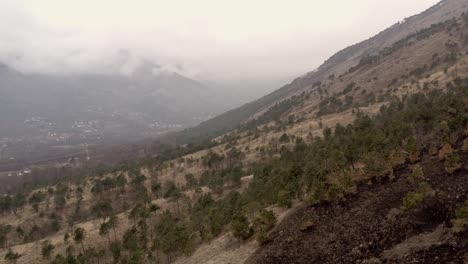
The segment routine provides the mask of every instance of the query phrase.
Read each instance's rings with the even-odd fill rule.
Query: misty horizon
[[[109,263],[122,264],[182,263],[257,264],[288,263],[305,264],[468,263],[468,0],[293,0],[289,1],[247,0],[230,1],[222,0],[0,0],[0,219],[0,262],[19,264]]]
[[[209,0],[168,2],[160,1],[93,1],[67,2],[55,0],[2,0],[0,4],[0,63],[7,67],[0,67],[0,124],[1,161],[21,158],[26,160],[46,153],[50,156],[81,150],[83,144],[100,146],[132,142],[190,128],[223,119],[223,113],[232,116],[212,127],[223,130],[264,107],[269,107],[286,92],[325,73],[320,66],[334,54],[332,61],[345,59],[351,50],[346,48],[370,38],[394,25],[395,38],[373,38],[371,47],[363,49],[361,55],[376,52],[424,25],[411,22],[419,19],[414,16],[431,7],[444,8],[446,1],[436,6],[437,0],[397,1],[315,1],[296,0],[292,2],[244,1],[231,2]],[[345,63],[336,73],[350,66]],[[435,23],[432,18],[426,23]],[[405,30],[408,24],[413,29]]]
[[[230,3],[215,1],[165,3],[158,1],[121,2],[103,1],[82,1],[74,3],[59,1],[37,1],[33,0],[15,1],[6,0],[0,3],[0,15],[2,19],[0,30],[4,40],[0,43],[0,61],[22,72],[56,74],[95,73],[130,75],[137,68],[147,61],[159,66],[154,69],[155,73],[174,72],[197,80],[215,84],[226,89],[236,83],[244,84],[249,89],[259,86],[260,93],[280,87],[260,88],[267,85],[281,85],[295,77],[315,69],[335,52],[347,46],[371,37],[386,28],[437,3],[433,0],[408,1],[348,1],[344,3],[333,1],[325,3],[318,1],[296,1],[289,3],[272,3],[263,1]],[[376,13],[384,14],[377,17],[372,15]]]

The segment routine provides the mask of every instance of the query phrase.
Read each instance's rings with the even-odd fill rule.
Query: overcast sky
[[[198,79],[217,81],[278,79],[297,76],[314,69],[335,52],[349,45],[368,38],[402,19],[420,12],[435,4],[436,0],[252,0],[33,0],[0,0],[0,60],[22,71],[73,72],[82,71],[118,71],[127,72],[143,58],[160,64],[165,69],[176,71]],[[132,59],[124,58],[122,50],[129,51]],[[125,60],[125,67],[120,67],[121,61]]]

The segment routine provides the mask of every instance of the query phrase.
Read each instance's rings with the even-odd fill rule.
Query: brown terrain
[[[468,78],[468,21],[461,16],[468,8],[467,0],[447,0],[382,32],[370,39],[338,52],[315,71],[302,76],[290,84],[263,98],[205,123],[195,129],[212,125],[222,119],[229,120],[240,112],[245,113],[240,123],[245,125],[257,118],[266,117],[266,121],[257,123],[252,130],[237,127],[214,136],[210,140],[215,145],[183,155],[156,165],[141,165],[136,170],[147,178],[142,185],[149,190],[153,181],[160,182],[164,189],[167,183],[172,182],[183,190],[184,197],[181,202],[151,194],[150,201],[162,208],[149,221],[155,221],[166,209],[182,218],[188,216],[193,204],[205,193],[213,193],[214,199],[222,199],[231,191],[244,192],[255,177],[250,171],[255,165],[272,159],[266,153],[274,153],[273,157],[279,156],[281,147],[292,149],[296,138],[310,144],[315,136],[322,137],[323,129],[352,123],[357,116],[356,111],[373,116],[395,96],[400,98],[420,92],[425,93],[435,90],[444,91],[455,78]],[[171,259],[169,255],[161,259],[161,263],[173,262],[182,264],[207,263],[385,263],[468,263],[468,232],[453,232],[452,223],[456,208],[468,198],[468,158],[465,135],[459,135],[454,147],[459,154],[462,165],[460,170],[450,176],[444,169],[444,163],[430,149],[423,149],[421,161],[399,164],[392,175],[374,175],[370,178],[356,178],[357,189],[336,201],[321,201],[315,205],[297,199],[289,209],[274,205],[267,207],[278,217],[278,223],[268,235],[267,240],[263,245],[251,238],[243,243],[234,238],[226,226],[220,235],[199,246],[190,254]],[[1,214],[0,223],[29,230],[34,225],[44,226],[48,224],[48,215],[59,213],[60,230],[39,235],[30,241],[25,241],[15,232],[8,233],[8,246],[0,250],[0,263],[8,263],[4,258],[8,247],[22,255],[15,263],[48,263],[41,256],[41,243],[47,239],[56,246],[54,253],[64,254],[72,242],[64,242],[63,235],[77,227],[83,227],[88,235],[85,244],[98,248],[107,246],[108,239],[98,233],[102,220],[95,216],[92,207],[99,200],[110,199],[120,222],[116,231],[118,238],[135,223],[129,220],[130,204],[136,195],[130,184],[120,189],[115,188],[98,194],[92,192],[94,180],[123,174],[129,183],[132,179],[126,170],[116,170],[103,175],[87,175],[81,182],[71,181],[66,183],[70,190],[65,208],[58,210],[54,207],[54,196],[39,204],[40,212],[35,212],[29,204],[16,212]],[[239,161],[248,173],[243,176],[239,186],[223,185],[221,190],[216,191],[204,185],[198,190],[188,187],[185,175],[192,173],[197,180],[213,169],[204,163],[204,158],[213,153],[226,156],[233,147],[242,153]],[[417,189],[418,185],[410,176],[415,166],[421,166],[425,179],[432,187],[430,195],[410,210],[401,210],[402,201],[407,193]],[[334,97],[344,102],[351,101],[346,108],[326,109],[320,103]],[[271,108],[285,102],[290,102],[287,108],[276,116],[271,116]],[[82,213],[75,222],[69,222],[78,204]],[[106,254],[101,263],[111,263],[111,256]],[[288,142],[281,142],[282,135],[288,135],[292,140]],[[225,169],[228,164],[222,164],[214,169]],[[47,192],[47,187],[35,190]]]
[[[411,164],[405,164],[395,170],[393,179],[386,175],[378,176],[368,181],[359,183],[356,194],[351,194],[336,202],[325,202],[312,206],[305,205],[284,221],[270,234],[269,241],[252,255],[246,263],[387,263],[468,263],[468,231],[457,235],[451,229],[453,216],[456,206],[468,198],[468,161],[466,152],[463,156],[464,169],[453,175],[448,175],[436,156],[425,155],[421,162],[426,179],[434,188],[432,195],[416,207],[406,212],[399,210],[405,195],[416,188],[415,183],[409,179]]]

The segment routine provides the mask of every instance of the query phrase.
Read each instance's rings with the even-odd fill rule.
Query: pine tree
[[[106,236],[109,244],[111,243],[109,233],[111,226],[110,228],[109,222],[103,222],[100,226],[99,231],[99,235],[102,236]]]
[[[44,259],[50,260],[50,258],[55,247],[54,245],[50,243],[51,242],[47,240],[43,242],[42,241],[41,248],[41,254]]]
[[[73,238],[76,244],[81,244],[83,255],[85,251],[84,245],[83,243],[86,237],[86,233],[84,229],[80,227],[77,227],[74,232],[74,236]]]
[[[109,227],[112,228],[114,235],[114,240],[117,240],[116,229],[118,227],[119,223],[118,217],[115,215],[113,215],[109,218],[108,223]]]
[[[231,229],[233,233],[234,237],[239,238],[237,239],[245,240],[249,238],[253,233],[253,231],[250,227],[248,219],[242,214],[237,214],[234,218],[231,224]]]
[[[13,252],[11,248],[9,248],[4,258],[6,260],[13,263],[16,263],[17,261],[22,255],[16,252]]]

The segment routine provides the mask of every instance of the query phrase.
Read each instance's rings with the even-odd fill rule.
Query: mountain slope
[[[257,100],[225,113],[207,121],[202,123],[198,126],[176,135],[184,142],[189,138],[208,138],[219,135],[236,127],[252,118],[256,118],[281,101],[290,98],[303,92],[309,92],[317,89],[322,83],[327,82],[331,76],[337,77],[345,73],[352,67],[358,65],[361,59],[376,55],[386,48],[390,48],[395,45],[399,45],[398,41],[405,41],[405,38],[412,36],[422,30],[455,17],[459,17],[462,13],[468,11],[468,3],[463,0],[444,0],[420,14],[416,15],[396,24],[373,37],[362,42],[339,51],[322,64],[319,68],[296,79],[291,83],[282,87],[275,91]]]
[[[142,67],[131,76],[87,74],[61,76],[55,75],[23,74],[12,69],[5,65],[0,68],[0,92],[2,103],[0,111],[9,115],[2,115],[0,121],[5,125],[0,128],[0,135],[5,136],[16,135],[28,135],[24,122],[26,119],[36,116],[43,117],[63,127],[70,127],[73,122],[79,120],[91,120],[96,119],[105,121],[112,120],[116,114],[122,118],[121,122],[126,126],[138,125],[143,129],[149,123],[155,122],[187,126],[195,124],[224,108],[215,100],[208,100],[209,96],[213,96],[214,92],[200,83],[175,73],[165,73],[153,74],[149,65]]]
[[[415,185],[411,177],[411,166],[402,166],[395,170],[393,179],[376,177],[369,182],[359,184],[355,193],[347,196],[339,202],[323,203],[311,206],[306,204],[285,220],[270,234],[268,242],[249,258],[247,264],[278,263],[430,263],[462,263],[467,260],[468,254],[466,235],[454,233],[450,227],[454,212],[468,197],[468,172],[464,170],[449,176],[444,170],[444,165],[427,156],[422,158],[425,181],[435,188],[434,195],[417,204],[413,209],[405,211],[401,207],[406,195],[415,190]],[[466,155],[462,161],[466,166]]]
[[[463,263],[467,253],[468,189],[467,183],[468,119],[468,15],[454,17],[404,37],[391,46],[357,58],[346,68],[331,77],[326,70],[319,71],[324,77],[319,83],[305,76],[274,94],[275,100],[285,95],[288,99],[269,107],[267,99],[261,108],[257,103],[247,104],[245,112],[236,110],[214,120],[206,123],[193,131],[209,124],[216,126],[194,135],[184,132],[195,144],[182,145],[156,156],[124,163],[117,167],[79,172],[68,168],[32,173],[25,189],[0,197],[0,228],[5,248],[0,251],[0,257],[21,255],[17,263],[48,263],[40,257],[46,239],[55,246],[53,261],[64,264],[65,259],[125,263],[170,263],[177,260],[183,263],[243,263],[309,263],[313,261],[321,263]],[[86,233],[84,242],[72,243],[70,235],[80,228]],[[440,6],[432,9],[431,17],[447,11]],[[445,1],[445,8],[457,8],[458,1]],[[199,142],[199,136],[208,138],[210,142]],[[209,133],[218,134],[216,138],[209,138]],[[230,124],[235,119],[244,124]]]

